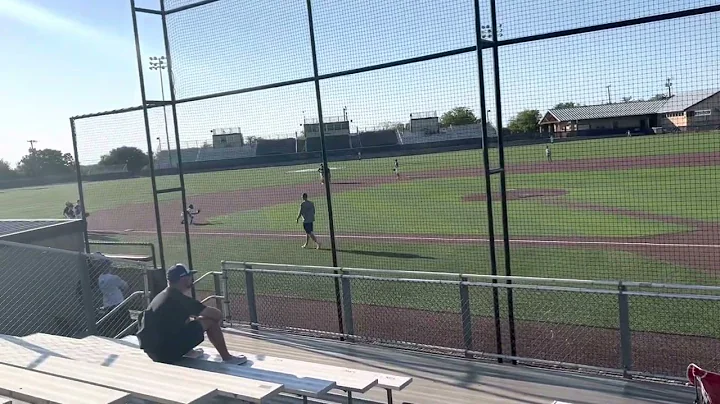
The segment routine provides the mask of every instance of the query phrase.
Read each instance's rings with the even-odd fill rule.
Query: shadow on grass
[[[204,222],[195,222],[191,225],[194,226],[211,226],[216,225],[216,223]]]
[[[417,254],[403,253],[383,251],[375,251],[355,250],[351,250],[339,249],[336,251],[344,253],[358,255],[380,257],[390,258],[409,259],[429,259],[434,260],[437,258],[428,256],[424,256]]]

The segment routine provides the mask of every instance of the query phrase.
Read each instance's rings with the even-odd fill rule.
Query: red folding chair
[[[720,404],[720,374],[704,370],[696,365],[691,363],[687,369],[687,377],[690,385],[695,386],[696,394],[695,404]]]

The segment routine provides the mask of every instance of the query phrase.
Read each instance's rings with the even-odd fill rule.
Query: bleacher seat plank
[[[20,400],[36,402],[40,399],[44,402],[62,404],[108,404],[125,403],[129,397],[129,394],[119,391],[47,375],[30,370],[20,369],[5,365],[0,365],[0,393]],[[12,403],[5,397],[1,397],[0,403]]]
[[[82,382],[125,392],[137,398],[165,404],[193,404],[217,395],[217,390],[203,386],[179,384],[170,379],[151,379],[145,376],[142,367],[135,372],[105,367],[98,365],[59,357],[39,348],[35,349],[28,348],[31,344],[18,338],[16,342],[3,337],[0,341],[0,364],[31,370],[49,375]]]
[[[336,383],[326,377],[302,377],[283,371],[271,371],[259,369],[245,365],[229,365],[193,359],[185,359],[177,365],[189,368],[261,381],[282,384],[286,392],[299,395],[317,398],[321,397],[336,387]],[[144,356],[145,354],[141,352],[133,342],[94,336],[88,336],[79,341],[91,341],[98,344],[106,344],[96,346],[104,346],[120,354],[138,353]]]
[[[254,369],[291,374],[301,378],[310,377],[334,381],[339,389],[354,392],[364,393],[378,384],[378,380],[377,376],[368,372],[363,372],[348,368],[334,367],[325,367],[325,365],[319,365],[308,362],[286,359],[269,357],[264,355],[260,356],[247,353],[238,352],[238,354],[244,355],[248,360],[246,364],[240,367],[250,367]],[[220,362],[221,360],[217,352],[212,348],[206,347],[202,347],[205,353],[202,357],[196,359],[212,362]],[[128,338],[122,340],[137,344],[137,339]]]
[[[105,341],[97,341],[42,334],[36,334],[21,338],[38,347],[70,359],[92,363],[112,368],[119,368],[128,370],[142,368],[146,377],[165,378],[172,379],[176,383],[188,383],[213,389],[217,389],[220,395],[255,403],[262,403],[279,394],[283,389],[282,383],[274,383],[247,378],[200,371],[177,366],[155,363],[140,350],[130,347],[124,347]]]

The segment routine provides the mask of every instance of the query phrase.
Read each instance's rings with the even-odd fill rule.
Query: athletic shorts
[[[189,352],[204,341],[204,330],[202,325],[199,321],[195,320],[189,322],[178,334],[166,340],[156,349],[151,352],[146,351],[147,355],[156,362],[171,364],[181,360],[185,354]]]
[[[303,223],[303,227],[306,233],[309,234],[313,232],[314,227],[313,224],[315,224],[311,222],[309,223]]]

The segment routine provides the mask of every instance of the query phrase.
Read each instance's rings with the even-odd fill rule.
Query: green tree
[[[30,149],[28,154],[21,159],[17,167],[17,172],[26,176],[35,177],[39,176],[62,175],[72,173],[74,168],[74,159],[70,153],[62,153],[61,151],[52,149],[44,149],[40,150]]]
[[[141,150],[135,147],[123,146],[112,150],[107,154],[102,156],[99,164],[108,166],[113,165],[126,165],[128,171],[134,174],[139,173],[149,162],[148,156]]]
[[[525,110],[520,112],[513,118],[509,121],[508,127],[512,133],[531,133],[538,132],[538,124],[541,118],[540,112],[537,110]]]
[[[553,109],[559,109],[572,108],[579,107],[582,105],[581,104],[573,102],[563,102],[556,105],[555,105]]]
[[[15,170],[13,170],[8,162],[2,159],[0,159],[0,180],[8,179],[16,177],[17,174]]]
[[[471,109],[466,107],[456,107],[446,112],[440,117],[440,124],[445,127],[452,125],[463,125],[472,124],[478,122],[477,118]]]

